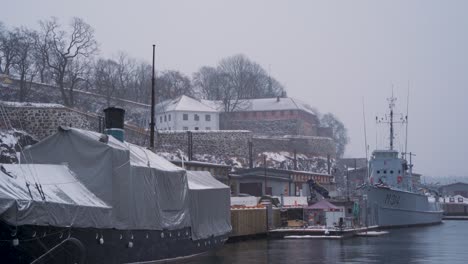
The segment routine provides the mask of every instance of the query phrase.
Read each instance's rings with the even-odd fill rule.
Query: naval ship
[[[374,150],[369,161],[368,178],[367,184],[363,185],[363,196],[366,201],[366,221],[368,225],[383,227],[399,227],[436,224],[441,223],[443,212],[438,202],[438,196],[432,194],[426,193],[422,190],[416,190],[413,181],[411,154],[409,164],[405,158],[406,153],[402,153],[400,158],[398,151],[394,149],[393,143],[394,137],[394,108],[396,99],[392,96],[389,100],[389,108],[390,142],[389,149],[383,150]]]

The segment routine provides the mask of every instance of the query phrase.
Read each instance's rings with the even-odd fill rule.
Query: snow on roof
[[[173,111],[187,111],[208,112],[219,112],[213,108],[209,105],[197,100],[187,96],[183,95],[175,99],[172,99],[164,101],[156,105],[156,112],[159,113]]]
[[[44,103],[40,103],[22,102],[14,102],[4,101],[0,101],[0,104],[7,107],[27,107],[46,108],[64,108],[64,106],[60,104]]]
[[[300,100],[288,97],[284,98],[276,98],[271,98],[249,99],[243,100],[238,103],[238,107],[234,111],[240,112],[245,111],[261,111],[284,110],[300,110],[304,111],[313,115],[317,115],[316,111],[306,103]],[[224,107],[221,101],[201,100],[205,105],[208,105],[212,108],[222,111]]]
[[[218,181],[212,176],[210,172],[204,171],[191,171],[187,170],[188,185],[189,189],[193,190],[214,189],[228,189],[229,187],[222,183]]]
[[[40,196],[36,189],[32,188],[28,191],[26,187],[26,181],[33,182],[37,180],[41,185],[47,201],[56,203],[73,204],[82,206],[101,207],[108,207],[108,205],[97,197],[90,191],[77,179],[72,171],[65,165],[39,164],[1,164],[5,172],[0,172],[0,182],[2,193],[7,195],[11,198],[22,200],[30,200],[29,191],[35,200],[40,200]],[[6,176],[1,174],[8,174]]]

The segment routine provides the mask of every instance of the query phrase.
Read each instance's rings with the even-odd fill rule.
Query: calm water
[[[186,263],[468,263],[468,221],[445,221],[442,225],[414,228],[392,229],[389,234],[380,237],[354,238],[343,240],[313,240],[307,239],[259,240],[227,244],[222,250],[211,256],[207,256],[192,260]]]

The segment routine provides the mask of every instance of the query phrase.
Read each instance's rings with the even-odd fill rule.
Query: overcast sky
[[[151,62],[151,44],[157,44],[157,70],[175,69],[190,75],[202,65],[215,65],[221,58],[242,53],[260,64],[287,88],[289,96],[302,99],[323,113],[332,112],[346,124],[351,140],[346,152],[347,157],[365,157],[362,102],[364,98],[366,111],[367,137],[371,151],[375,148],[376,140],[381,148],[388,139],[386,128],[376,129],[375,116],[388,110],[386,98],[391,95],[392,87],[398,99],[397,107],[401,113],[405,113],[408,82],[410,90],[408,149],[417,155],[414,159],[416,171],[433,176],[468,176],[468,107],[466,103],[468,96],[468,1],[394,1],[251,1],[200,1],[152,1],[82,0],[76,1],[54,0],[0,0],[1,13],[0,20],[7,26],[25,26],[37,28],[37,21],[55,15],[64,25],[74,16],[81,17],[94,27],[102,56],[109,57],[123,50],[133,57]],[[404,128],[397,126],[397,147],[404,147]]]

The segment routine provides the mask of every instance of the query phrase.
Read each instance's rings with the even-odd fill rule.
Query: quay
[[[388,233],[379,231],[377,226],[362,227],[352,227],[346,226],[342,228],[335,227],[317,226],[301,227],[302,222],[296,220],[288,221],[288,226],[282,226],[281,219],[280,210],[275,208],[269,211],[265,206],[260,205],[252,208],[231,208],[231,217],[232,231],[227,242],[233,242],[261,238],[284,239],[299,239],[303,238],[312,239],[344,239],[359,236],[376,236]]]

